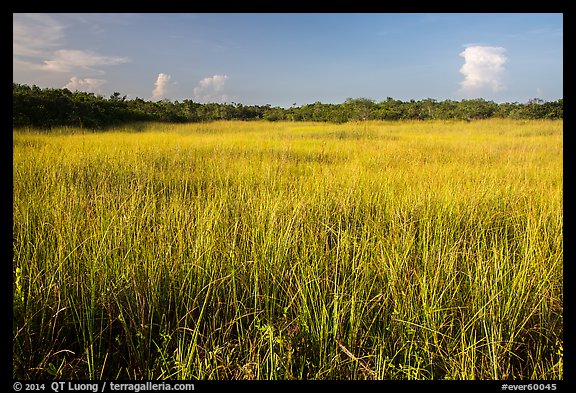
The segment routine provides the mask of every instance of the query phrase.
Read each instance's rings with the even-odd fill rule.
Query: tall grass
[[[367,122],[346,124],[217,122],[208,124],[169,125],[159,124],[138,125],[140,131],[122,130],[94,134],[71,130],[54,135],[31,131],[13,133],[13,321],[13,374],[14,378],[253,379],[563,379],[563,351],[562,122],[491,120],[472,122]]]

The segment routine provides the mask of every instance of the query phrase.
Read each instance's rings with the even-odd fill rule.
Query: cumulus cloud
[[[155,87],[156,86],[152,92],[152,98],[155,99],[161,99],[166,95],[169,82],[171,78],[171,76],[167,74],[161,73],[159,73],[157,79],[155,83]]]
[[[476,45],[468,47],[459,55],[464,57],[465,62],[460,71],[464,76],[464,80],[460,83],[461,87],[460,92],[465,93],[478,93],[485,91],[497,92],[506,89],[502,81],[503,73],[505,69],[504,66],[508,59],[504,54],[506,49],[502,47],[483,46]]]
[[[44,61],[44,69],[59,72],[68,72],[76,68],[87,69],[94,71],[98,71],[93,68],[94,66],[111,65],[115,65],[125,63],[129,61],[129,59],[125,57],[109,56],[101,55],[92,51],[80,50],[74,50],[62,49],[54,52],[53,59]]]
[[[94,92],[98,92],[100,87],[108,81],[102,79],[88,78],[79,78],[75,76],[69,79],[70,80],[64,87],[72,91],[76,91],[77,90],[81,91]]]
[[[228,75],[213,75],[215,76],[203,78],[199,83],[198,86],[194,88],[194,95],[196,100],[203,101],[226,101],[228,97],[226,94],[222,94],[226,80],[228,79]]]

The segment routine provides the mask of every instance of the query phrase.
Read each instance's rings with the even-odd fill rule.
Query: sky
[[[533,97],[551,101],[563,98],[563,13],[294,13],[207,13],[193,14],[175,13],[115,14],[30,14],[14,13],[13,18],[13,82],[17,83],[90,92],[107,97],[116,92],[131,99],[212,102],[240,103],[245,105],[300,106],[316,102],[341,104],[348,98],[368,98],[378,102],[391,98],[405,101],[431,98],[439,101],[481,98],[498,102],[526,102]]]

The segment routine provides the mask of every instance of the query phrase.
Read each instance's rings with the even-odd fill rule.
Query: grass
[[[563,379],[563,238],[562,121],[487,120],[472,122],[363,122],[338,125],[318,123],[219,122],[204,124],[140,124],[137,131],[127,129],[96,133],[67,129],[52,135],[31,130],[13,132],[13,378],[24,379]]]

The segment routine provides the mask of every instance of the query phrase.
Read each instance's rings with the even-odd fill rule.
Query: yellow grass
[[[14,256],[14,378],[23,378],[324,379],[562,379],[563,121],[491,121],[364,122],[340,124],[276,122],[217,122],[205,124],[149,124],[98,133],[69,129],[53,133],[13,131]]]

